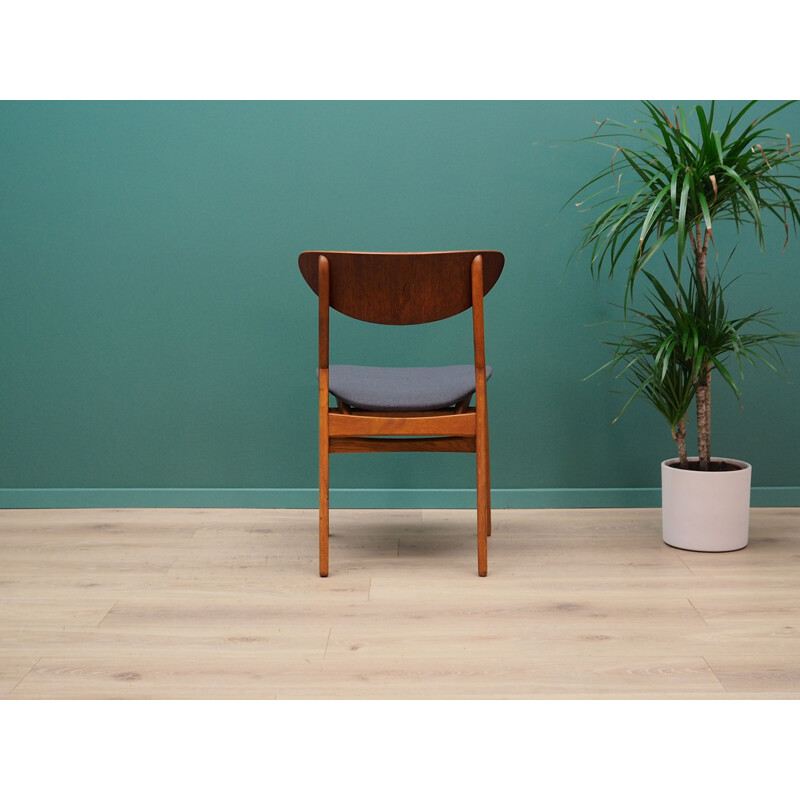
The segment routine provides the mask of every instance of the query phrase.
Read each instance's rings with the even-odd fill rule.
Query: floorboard
[[[669,548],[660,539],[660,511],[651,509],[495,510],[489,549],[489,577],[476,577],[475,512],[456,510],[336,510],[331,513],[331,576],[318,578],[316,510],[180,509],[0,510],[0,699],[800,699],[800,509],[753,509],[750,546],[732,554],[693,553]]]

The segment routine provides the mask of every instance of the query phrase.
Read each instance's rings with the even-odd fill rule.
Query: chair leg
[[[478,574],[482,577],[487,575],[488,569],[488,547],[487,538],[489,534],[490,518],[490,501],[489,488],[487,435],[480,425],[476,441],[477,491],[478,565]]]
[[[490,468],[489,445],[488,434],[485,439],[484,448],[485,469],[486,483],[486,504],[487,508],[486,512],[487,520],[487,537],[492,536],[492,520],[491,491]]]
[[[329,444],[327,436],[320,438],[319,491],[319,573],[321,577],[327,577],[329,572]]]

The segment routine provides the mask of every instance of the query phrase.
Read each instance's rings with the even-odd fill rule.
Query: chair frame
[[[318,253],[316,287],[319,300],[319,346],[318,369],[319,401],[319,575],[326,578],[329,573],[330,454],[340,453],[383,452],[463,452],[476,454],[477,516],[477,549],[478,575],[482,577],[488,574],[488,538],[491,534],[490,471],[483,300],[485,292],[483,255],[479,252],[471,259],[470,276],[475,379],[475,406],[469,406],[469,398],[452,409],[437,411],[369,411],[353,409],[338,400],[335,407],[330,406],[329,369],[331,287],[330,261],[324,253]],[[407,254],[375,254],[385,257],[411,255]],[[500,273],[497,269],[488,289],[493,285]],[[422,255],[463,255],[455,253]]]

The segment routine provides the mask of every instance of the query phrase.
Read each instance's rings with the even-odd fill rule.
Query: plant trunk
[[[711,407],[710,386],[711,372],[707,364],[704,364],[702,376],[697,387],[696,397],[699,468],[708,471],[711,456],[710,447],[710,437],[711,429],[710,425]]]
[[[685,419],[681,419],[678,423],[676,429],[673,430],[673,437],[677,444],[679,456],[679,464],[681,469],[688,469],[688,460],[686,448],[686,423]]]
[[[696,398],[699,470],[708,471],[711,457],[710,446],[711,398],[710,394],[711,366],[710,361],[704,361],[700,370],[700,377],[697,385]],[[692,237],[692,242],[695,258],[695,265],[698,282],[698,289],[701,293],[700,301],[704,306],[707,302],[707,277],[706,260],[710,230],[706,229],[701,239],[702,230],[701,225],[697,224],[695,233]]]

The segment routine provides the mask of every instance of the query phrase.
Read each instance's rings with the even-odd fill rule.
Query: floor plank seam
[[[329,645],[332,632],[332,626],[329,630],[323,655],[323,661],[324,663],[327,653],[328,647]]]
[[[98,630],[103,623],[114,610],[120,601],[118,600],[113,603],[113,604],[103,617],[95,626]]]
[[[687,597],[687,601],[695,612],[708,627],[708,622],[705,618],[694,605],[689,597],[688,599]]]
[[[23,675],[17,683],[8,694],[9,698],[27,677],[31,675],[37,667],[43,657],[39,657],[29,670]]]
[[[727,689],[708,661],[705,656],[702,656],[703,660],[706,664],[711,673],[717,681],[722,689],[726,694],[729,693]]]
[[[690,573],[690,574],[695,575],[696,573],[692,570],[690,565],[678,554],[677,557],[678,559]]]

